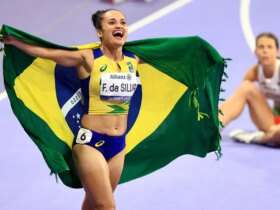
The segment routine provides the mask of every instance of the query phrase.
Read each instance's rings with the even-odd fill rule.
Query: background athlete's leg
[[[280,146],[280,125],[278,124],[279,125],[274,125],[270,127],[270,129],[266,132],[264,137],[261,139],[260,143],[264,143],[265,144],[269,143],[275,146]]]
[[[256,86],[253,82],[249,81],[243,81],[239,87],[230,98],[223,103],[220,108],[224,115],[220,115],[220,119],[224,125],[226,125],[233,120],[239,116],[242,112],[246,104],[248,104],[252,120],[259,130],[268,131],[271,126],[274,125],[274,119],[272,111],[267,102],[265,97]]]

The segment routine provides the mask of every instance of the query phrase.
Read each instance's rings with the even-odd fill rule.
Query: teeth
[[[122,31],[116,31],[112,33],[114,34],[112,35],[116,35],[120,34],[122,36],[123,35]]]

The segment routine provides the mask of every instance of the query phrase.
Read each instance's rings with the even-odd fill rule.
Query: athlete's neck
[[[277,62],[277,60],[274,60],[276,61],[272,64],[266,65],[262,65],[264,72],[274,72],[276,68]]]
[[[122,47],[112,48],[114,47],[108,47],[103,45],[102,44],[101,49],[104,55],[113,60],[117,62],[123,59]]]

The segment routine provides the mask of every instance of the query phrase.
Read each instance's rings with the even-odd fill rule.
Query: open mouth
[[[123,32],[118,30],[119,31],[114,31],[113,34],[114,37],[119,39],[123,38],[124,35]]]
[[[269,57],[265,56],[260,59],[264,60],[269,60]]]

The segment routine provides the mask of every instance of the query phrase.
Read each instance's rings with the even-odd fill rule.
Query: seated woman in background
[[[251,119],[255,125],[261,132],[256,132],[257,135],[249,135],[245,132],[237,131],[231,134],[231,137],[245,143],[254,143],[267,144],[280,145],[280,66],[280,59],[278,58],[279,48],[279,43],[277,37],[271,33],[262,33],[257,36],[255,54],[257,58],[257,63],[247,71],[242,82],[233,95],[220,106],[223,115],[220,115],[220,119],[225,127],[230,122],[238,117],[242,112],[246,104],[248,105]],[[269,106],[268,99],[272,99],[273,103],[273,107]]]

